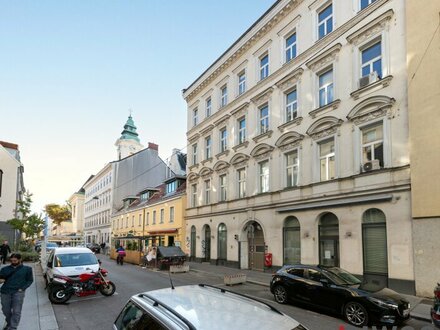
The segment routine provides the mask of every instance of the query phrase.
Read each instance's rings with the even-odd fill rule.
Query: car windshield
[[[58,267],[66,267],[81,266],[98,264],[98,261],[96,257],[93,253],[74,253],[72,254],[59,254],[55,256],[55,266]]]
[[[346,271],[340,268],[334,267],[330,268],[328,268],[324,270],[323,271],[325,275],[335,282],[335,284],[344,285],[354,285],[359,284],[362,282],[360,280],[353,275]]]

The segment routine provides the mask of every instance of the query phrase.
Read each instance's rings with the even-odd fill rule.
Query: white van
[[[47,267],[45,275],[47,281],[51,282],[55,274],[67,276],[75,278],[76,277],[83,273],[90,272],[97,272],[99,269],[99,262],[95,255],[90,249],[83,247],[60,247],[51,251],[47,260]]]

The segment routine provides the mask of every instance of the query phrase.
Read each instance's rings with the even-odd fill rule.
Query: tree
[[[45,222],[41,215],[35,213],[31,213],[32,195],[29,191],[26,191],[23,200],[17,200],[18,207],[16,211],[17,211],[18,217],[8,220],[7,223],[14,229],[19,231],[20,235],[20,240],[24,234],[27,239],[32,239],[40,234],[40,233],[44,228]]]
[[[52,220],[53,222],[59,226],[62,222],[66,221],[71,220],[71,213],[70,209],[68,205],[62,205],[51,203],[52,204],[47,204],[45,207],[45,211]]]

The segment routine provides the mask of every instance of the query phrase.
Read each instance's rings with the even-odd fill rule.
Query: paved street
[[[60,329],[64,330],[81,329],[92,329],[96,330],[105,329],[111,329],[114,320],[130,296],[139,292],[168,287],[171,283],[167,272],[159,272],[143,269],[137,266],[126,264],[119,266],[113,261],[99,255],[103,262],[103,267],[109,270],[109,277],[116,285],[117,289],[115,295],[111,297],[105,297],[100,294],[83,298],[73,297],[67,305],[54,305],[54,310]],[[266,300],[288,315],[293,317],[311,329],[338,329],[344,324],[346,329],[351,328],[341,319],[336,316],[323,314],[319,311],[311,311],[297,306],[276,304],[268,288],[255,284],[246,283],[228,288],[234,291],[251,295]],[[172,274],[172,279],[175,286],[204,283],[225,287],[221,277],[205,273],[191,271],[190,273]],[[416,320],[412,320],[406,324],[414,329],[433,329],[428,323]],[[409,327],[404,329],[409,330]]]

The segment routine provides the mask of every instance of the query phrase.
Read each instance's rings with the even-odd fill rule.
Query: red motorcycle
[[[98,291],[105,296],[110,296],[114,294],[116,287],[114,283],[105,279],[108,273],[105,269],[100,269],[95,273],[84,273],[80,275],[78,280],[67,276],[55,275],[48,287],[48,296],[50,301],[55,304],[61,304],[67,302],[73,295],[81,297],[97,294]]]

